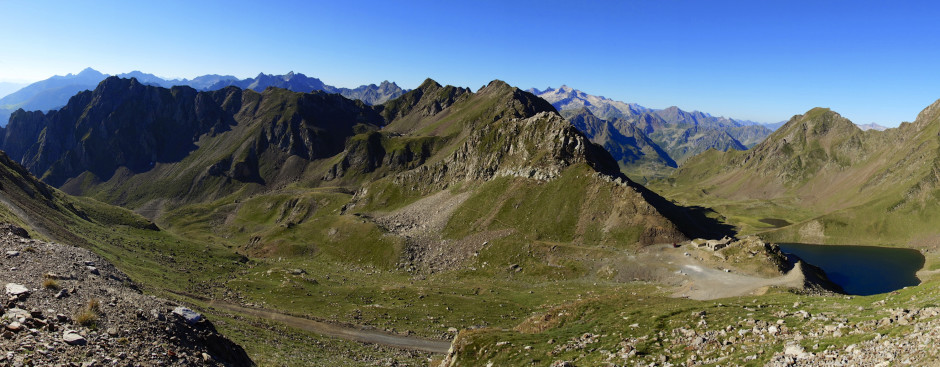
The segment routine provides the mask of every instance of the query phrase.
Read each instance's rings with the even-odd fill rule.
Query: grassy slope
[[[480,253],[479,257],[464,270],[426,275],[416,274],[397,268],[388,260],[398,256],[376,256],[382,251],[399,251],[399,240],[372,224],[352,215],[339,213],[339,209],[352,197],[348,194],[322,189],[302,192],[276,192],[238,201],[224,199],[199,207],[191,206],[168,213],[166,223],[171,231],[203,243],[214,243],[233,252],[250,253],[255,246],[269,251],[243,265],[236,265],[221,283],[205,280],[185,289],[220,298],[234,299],[297,315],[363,325],[435,338],[450,335],[448,328],[494,327],[508,328],[537,312],[580,297],[584,292],[615,293],[624,285],[615,283],[596,284],[594,274],[580,261],[555,262],[552,266],[519,260],[531,258],[531,253],[545,253],[559,243],[546,240],[531,241],[518,234],[496,241]],[[624,255],[619,250],[566,245],[559,252],[563,257],[578,258],[589,256],[615,257]],[[258,345],[252,352],[264,358],[282,358],[284,352],[276,347],[287,340]],[[333,352],[310,346],[312,353],[330,358],[340,358]],[[519,272],[508,270],[509,262],[521,262],[523,270]],[[254,245],[248,245],[255,236],[261,239]],[[179,290],[180,284],[167,286]],[[201,288],[211,284],[213,289]]]
[[[850,243],[926,247],[937,247],[935,222],[940,216],[937,204],[936,161],[940,145],[936,137],[940,129],[940,121],[935,116],[924,114],[916,122],[883,132],[844,131],[807,137],[794,134],[793,130],[807,126],[809,131],[833,129],[832,112],[816,108],[803,116],[799,116],[751,151],[725,153],[709,151],[692,159],[670,178],[653,184],[654,189],[682,202],[710,206],[723,213],[745,233],[761,233],[772,240],[835,243]],[[780,230],[759,220],[767,218],[782,219],[796,224]],[[791,144],[780,143],[787,138]]]

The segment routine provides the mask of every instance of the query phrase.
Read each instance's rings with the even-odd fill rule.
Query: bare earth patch
[[[487,231],[473,234],[461,239],[443,239],[442,231],[457,208],[470,197],[470,191],[457,194],[445,190],[424,198],[396,211],[376,216],[373,221],[388,231],[403,237],[406,241],[405,253],[402,260],[402,267],[417,270],[432,272],[457,269],[471,260],[485,246],[491,241],[511,234],[513,230]]]

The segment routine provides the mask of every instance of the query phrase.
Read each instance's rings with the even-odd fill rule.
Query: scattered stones
[[[5,291],[9,298],[0,308],[0,366],[110,366],[114,365],[167,366],[246,366],[252,364],[243,349],[220,335],[209,320],[191,309],[181,313],[186,317],[166,319],[174,308],[169,301],[142,294],[126,275],[88,250],[14,236],[0,224],[0,255],[17,250],[18,256],[0,256],[0,279],[5,280]],[[29,286],[37,286],[47,280],[55,280],[59,288],[44,287],[31,292]],[[154,310],[157,316],[150,319],[143,310]]]
[[[166,321],[166,318],[164,314],[160,312],[156,309],[151,309],[150,314],[152,320],[161,321]]]
[[[808,355],[803,347],[798,344],[790,344],[785,347],[784,352],[785,355],[792,356],[799,358],[806,358]]]

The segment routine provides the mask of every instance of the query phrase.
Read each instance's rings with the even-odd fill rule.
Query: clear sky
[[[674,105],[684,109],[765,122],[781,121],[816,106],[829,107],[858,123],[874,122],[891,126],[914,119],[917,113],[940,97],[940,6],[930,2],[794,0],[706,1],[639,0],[635,1],[325,1],[174,1],[38,1],[0,0],[0,81],[38,80],[79,71],[88,66],[109,74],[139,70],[165,77],[193,77],[209,73],[251,77],[261,72],[279,74],[293,71],[320,78],[327,84],[349,87],[389,80],[411,89],[428,77],[447,84],[477,88],[496,78],[522,88],[568,85],[589,93],[659,109]]]

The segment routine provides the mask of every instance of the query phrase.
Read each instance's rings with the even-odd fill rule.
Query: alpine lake
[[[787,256],[790,262],[794,263],[799,259],[823,269],[830,280],[839,285],[850,295],[870,295],[890,292],[909,286],[919,285],[920,281],[915,275],[925,265],[925,257],[921,252],[913,249],[867,246],[845,245],[824,245],[793,243],[780,243],[779,247]]]

